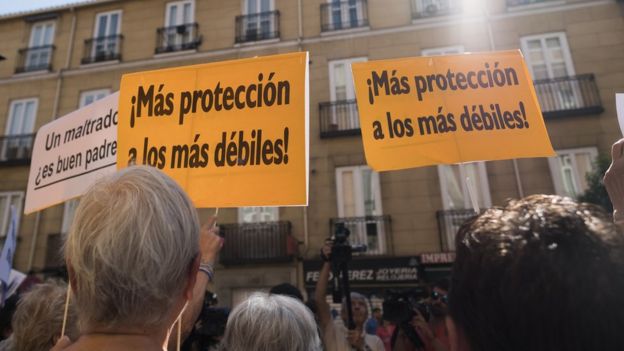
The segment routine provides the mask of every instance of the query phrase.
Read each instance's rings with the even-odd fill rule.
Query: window
[[[12,101],[9,110],[9,118],[5,130],[5,135],[10,136],[0,140],[0,161],[21,160],[26,160],[30,158],[33,139],[32,135],[34,128],[37,106],[38,102],[36,98],[25,99]]]
[[[379,216],[383,214],[382,208],[380,182],[378,173],[373,171],[367,166],[354,166],[350,167],[340,167],[336,169],[337,202],[338,206],[338,217],[345,218]],[[362,221],[354,221],[345,223],[351,232],[350,241],[355,244],[364,244],[368,246],[368,252],[373,253],[382,253],[385,249],[385,234],[384,221],[375,219],[367,220]]]
[[[412,17],[415,19],[430,17],[441,16],[447,15],[459,12],[461,11],[462,1],[456,0],[412,0]]]
[[[94,42],[92,48],[92,56],[95,58],[109,58],[118,55],[120,51],[120,44],[119,35],[121,32],[121,11],[114,11],[110,12],[102,13],[97,14],[95,23],[94,36]]]
[[[271,12],[274,7],[272,0],[245,0],[244,14],[247,14],[244,32],[249,41],[250,40],[269,38],[274,37],[271,35],[275,30],[276,26],[274,22],[276,17],[273,16]]]
[[[351,68],[351,64],[357,62],[366,62],[367,58],[355,58],[331,61],[329,63],[329,76],[331,100],[336,101],[355,100],[355,92],[354,88]]]
[[[4,237],[7,233],[9,227],[10,219],[10,209],[11,205],[13,205],[17,214],[17,222],[19,226],[21,212],[22,210],[24,192],[0,192],[0,237]]]
[[[30,40],[25,63],[25,70],[28,71],[47,69],[50,63],[52,51],[52,46],[54,38],[55,24],[54,22],[42,22],[34,24],[31,30]]]
[[[549,159],[549,165],[555,188],[557,195],[568,196],[574,198],[583,193],[588,189],[586,177],[587,173],[591,171],[593,167],[593,163],[596,158],[598,153],[595,147],[561,150],[557,150],[557,156]]]
[[[467,183],[469,179],[477,203],[480,209],[491,207],[491,200],[486,168],[485,162],[475,162],[455,165],[439,165],[438,170],[444,211],[438,211],[438,222],[441,242],[445,251],[454,251],[455,247],[455,236],[459,228],[464,221],[474,215],[473,207],[471,197],[471,191]]]
[[[521,45],[531,73],[534,79],[538,80],[543,79],[565,77],[574,75],[574,69],[565,34],[563,33],[554,33],[521,38]]]
[[[165,23],[165,27],[162,40],[163,40],[162,46],[166,48],[184,48],[195,40],[195,29],[193,25],[194,19],[194,1],[188,0],[168,3],[166,8]]]
[[[240,207],[238,211],[238,215],[239,223],[249,223],[270,222],[279,221],[279,207]]]
[[[474,187],[477,202],[480,208],[486,208],[491,207],[491,200],[485,162],[474,162],[472,163],[466,163],[455,165],[439,165],[438,170],[444,209],[446,210],[469,209],[473,208],[467,181],[468,177],[471,183]]]
[[[553,33],[521,38],[521,46],[533,79],[537,81],[536,88],[538,97],[542,110],[561,110],[577,108],[583,106],[581,91],[578,80],[564,78],[573,77],[575,73],[565,33]],[[556,78],[560,78],[555,82],[547,82]]]
[[[368,58],[353,58],[342,60],[330,61],[329,64],[330,103],[323,103],[321,109],[321,133],[325,132],[359,130],[360,127],[355,98],[355,93],[351,69],[351,64],[355,62],[365,62]]]
[[[80,109],[81,108],[101,99],[105,97],[110,94],[110,90],[108,89],[97,89],[99,90],[94,90],[82,92],[80,96],[79,105]]]
[[[194,1],[178,1],[176,2],[172,2],[167,4],[165,23],[166,27],[172,27],[192,23],[194,20]]]
[[[33,133],[38,101],[36,98],[30,98],[28,99],[16,100],[11,103],[9,113],[9,118],[5,132],[6,135],[20,135]]]
[[[334,29],[353,28],[361,26],[361,22],[363,21],[363,2],[360,0],[327,0],[331,5],[329,8],[331,13],[330,17],[332,26]]]
[[[448,55],[459,54],[464,53],[464,47],[461,45],[458,45],[454,46],[442,47],[426,49],[422,50],[422,56],[437,56]]]

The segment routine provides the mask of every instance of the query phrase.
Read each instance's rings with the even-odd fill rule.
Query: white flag
[[[0,255],[0,280],[3,286],[3,288],[9,286],[9,279],[13,261],[16,246],[17,226],[17,213],[15,207],[11,205],[10,212],[10,221],[4,245],[2,251]]]

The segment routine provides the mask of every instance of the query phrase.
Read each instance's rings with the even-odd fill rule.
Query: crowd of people
[[[333,316],[326,298],[333,244],[329,240],[321,251],[323,263],[314,296],[307,303],[298,289],[286,284],[274,287],[270,292],[253,294],[230,312],[222,335],[211,349],[226,351],[336,351],[349,350],[372,351],[486,351],[621,350],[624,346],[624,254],[624,237],[620,228],[624,223],[624,144],[623,140],[613,146],[611,167],[605,176],[605,183],[615,210],[612,217],[599,207],[552,195],[534,195],[486,210],[461,226],[456,238],[456,258],[450,280],[435,283],[404,323],[386,320],[381,309],[371,307],[366,297],[356,292],[350,293],[351,319],[345,299],[337,319]],[[214,264],[222,243],[213,217],[201,227],[196,211],[187,195],[172,179],[157,169],[143,166],[132,166],[98,182],[82,199],[64,246],[69,283],[48,282],[37,285],[21,295],[11,320],[11,331],[3,335],[0,350],[54,351],[107,350],[176,350],[193,331],[204,304],[205,293],[214,277]]]

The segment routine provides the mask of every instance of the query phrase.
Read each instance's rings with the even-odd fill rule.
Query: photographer
[[[332,242],[329,240],[321,250],[321,257],[324,261],[316,287],[315,296],[318,317],[324,344],[327,351],[347,351],[351,350],[366,351],[384,351],[384,347],[382,341],[375,335],[366,334],[364,330],[364,325],[368,316],[368,305],[366,299],[363,295],[356,293],[351,293],[353,319],[355,323],[355,329],[351,330],[347,329],[347,317],[346,304],[343,300],[341,311],[342,320],[333,322],[330,312],[330,307],[326,300],[326,294],[331,268],[330,259],[331,261]]]
[[[397,334],[394,345],[392,350],[397,351],[446,351],[448,350],[433,333],[427,321],[417,309],[415,315],[409,323],[424,345],[424,347],[416,347],[405,333],[401,329],[397,329]]]

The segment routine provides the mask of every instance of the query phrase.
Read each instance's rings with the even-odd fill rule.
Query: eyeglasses
[[[441,294],[435,291],[433,293],[432,291],[431,298],[434,300],[441,300],[443,303],[448,304],[448,295],[444,294]]]

